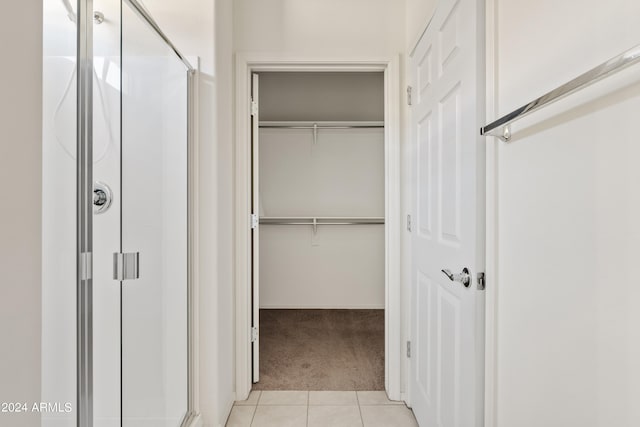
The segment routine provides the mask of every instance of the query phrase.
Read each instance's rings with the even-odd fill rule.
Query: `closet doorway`
[[[252,379],[254,390],[384,390],[384,194],[384,76],[382,72],[354,73],[267,72],[252,74],[252,256],[253,356]]]
[[[391,398],[399,400],[400,364],[399,255],[399,160],[396,117],[388,112],[398,93],[392,89],[393,70],[389,63],[362,65],[293,65],[288,70],[281,65],[252,64],[239,58],[239,76],[238,97],[237,128],[238,212],[247,212],[247,227],[237,227],[238,246],[237,259],[237,400],[246,397],[251,389],[264,390],[386,390]]]

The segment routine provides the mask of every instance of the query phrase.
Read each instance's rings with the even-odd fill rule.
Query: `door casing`
[[[251,331],[252,302],[251,297],[251,271],[252,267],[251,240],[251,127],[250,114],[251,74],[257,72],[384,72],[385,170],[385,388],[391,400],[401,400],[401,379],[403,362],[400,258],[401,246],[401,195],[400,108],[400,78],[399,57],[370,58],[316,59],[262,55],[249,55],[237,54],[236,59],[236,97],[235,110],[236,126],[235,149],[235,273],[236,311],[235,317],[236,357],[236,400],[247,399],[252,386]]]

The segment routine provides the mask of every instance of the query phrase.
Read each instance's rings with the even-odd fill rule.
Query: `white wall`
[[[346,2],[342,0],[310,0],[302,2],[297,0],[235,0],[234,5],[234,30],[233,44],[235,52],[268,52],[276,54],[295,53],[304,54],[308,57],[334,56],[344,56],[387,55],[400,53],[404,45],[404,2],[395,0],[353,0]]]
[[[426,28],[434,12],[437,5],[437,0],[405,0],[406,5],[405,9],[406,29],[406,48],[410,51],[415,45]]]
[[[640,179],[637,113],[640,109],[640,70],[636,69],[601,83],[515,125],[512,143],[497,143],[498,245],[497,277],[489,277],[489,286],[497,286],[497,426],[541,426],[628,427],[640,425],[640,327],[640,289],[636,267],[640,242]],[[626,0],[509,1],[497,1],[497,114],[504,114],[638,43],[640,3]]]
[[[42,145],[41,141],[42,93],[42,3],[38,1],[10,3],[3,5],[4,10],[0,17],[0,36],[4,41],[0,50],[6,61],[0,72],[0,190],[2,196],[0,212],[0,332],[2,339],[0,350],[0,402],[13,402],[17,401],[40,402],[41,342],[41,188],[41,165]],[[39,424],[40,414],[28,412],[15,414],[0,413],[0,424],[21,427],[28,427]]]

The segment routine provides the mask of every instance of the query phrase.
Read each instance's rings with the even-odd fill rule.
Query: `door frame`
[[[486,188],[485,197],[486,206],[485,251],[485,346],[484,395],[484,427],[496,427],[498,423],[498,339],[499,243],[499,145],[501,141],[496,137],[486,136],[486,170],[485,184]],[[485,104],[486,123],[498,115],[498,98],[497,94],[498,76],[498,0],[484,0],[485,14]]]
[[[236,54],[235,75],[236,79],[235,108],[235,222],[234,226],[235,248],[235,324],[236,400],[247,399],[251,388],[251,231],[250,206],[251,196],[251,154],[250,90],[252,72],[370,72],[375,71],[384,73],[385,221],[385,388],[391,400],[401,400],[402,330],[401,287],[401,207],[400,96],[400,61],[398,56],[367,58],[311,58],[258,54]]]

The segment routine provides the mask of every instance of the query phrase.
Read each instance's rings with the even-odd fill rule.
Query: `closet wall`
[[[310,129],[263,128],[259,133],[260,217],[384,217],[384,128],[319,129],[314,143],[314,132]],[[384,224],[350,225],[318,225],[316,229],[309,225],[279,225],[261,223],[260,228],[260,308],[384,308]],[[349,122],[376,121],[382,123],[384,119],[383,73],[260,73],[260,121]]]

